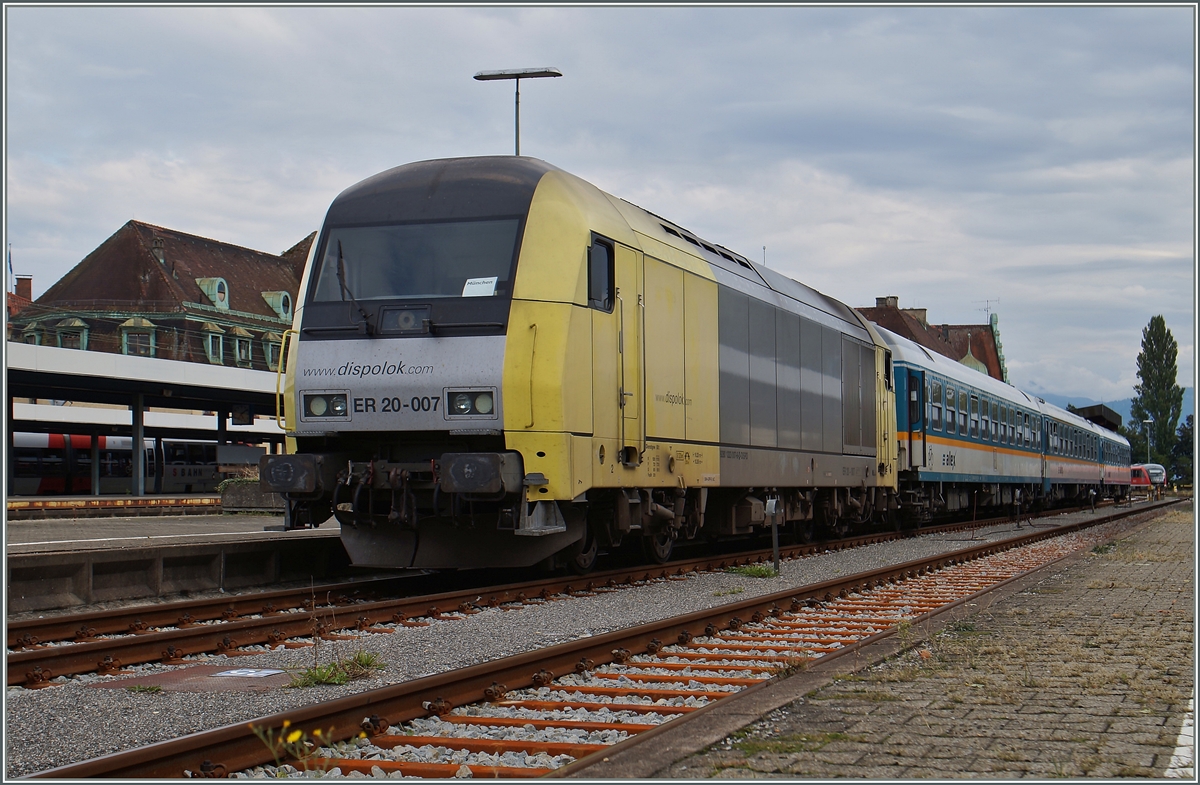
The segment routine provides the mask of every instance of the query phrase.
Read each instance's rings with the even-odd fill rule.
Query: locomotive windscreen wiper
[[[373,335],[374,331],[369,315],[361,305],[356,300],[346,284],[345,275],[345,269],[341,239],[338,239],[337,278],[340,286],[343,302],[348,297],[353,305],[355,306],[362,317],[363,321],[361,326],[364,333],[369,336]]]

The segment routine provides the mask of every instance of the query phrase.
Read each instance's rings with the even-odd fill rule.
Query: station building
[[[929,324],[925,308],[900,308],[897,296],[876,297],[876,307],[862,307],[855,309],[872,322],[933,351],[1006,383],[1009,382],[998,325],[998,314],[992,313],[987,324],[967,325]]]
[[[280,254],[270,254],[137,221],[129,221],[37,299],[30,301],[31,279],[18,279],[18,300],[10,299],[8,339],[33,344],[273,371],[278,368],[284,331],[290,328],[301,275],[315,232]]]

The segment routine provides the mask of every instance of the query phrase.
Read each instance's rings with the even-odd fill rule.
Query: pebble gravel
[[[88,674],[53,679],[55,687],[33,690],[10,686],[5,693],[5,773],[6,779],[295,708],[652,621],[1011,537],[1031,529],[1028,521],[1019,529],[1013,522],[968,532],[934,534],[840,551],[828,551],[783,563],[779,577],[757,578],[730,572],[692,574],[685,580],[663,580],[584,597],[539,602],[513,609],[491,608],[453,620],[430,620],[429,626],[396,626],[392,634],[362,633],[347,641],[323,641],[315,648],[264,650],[255,656],[227,657],[220,655],[193,657],[193,661],[232,667],[279,668],[297,671],[365,650],[377,654],[386,666],[374,675],[339,686],[275,689],[264,692],[135,692],[117,689],[91,689],[89,684],[127,677]],[[313,776],[308,773],[262,766],[255,776]],[[1038,521],[1036,529],[1066,522],[1089,514],[1079,513]],[[156,673],[181,667],[152,664],[126,669],[141,674]],[[549,689],[510,692],[509,698],[549,693]],[[540,761],[526,765],[555,767],[563,762]],[[588,695],[589,703],[607,702],[603,697]],[[509,765],[493,761],[478,765]]]

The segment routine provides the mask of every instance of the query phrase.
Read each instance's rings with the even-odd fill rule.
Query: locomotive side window
[[[613,308],[614,268],[614,251],[611,243],[595,238],[588,252],[588,291],[589,307],[606,312],[611,312]]]

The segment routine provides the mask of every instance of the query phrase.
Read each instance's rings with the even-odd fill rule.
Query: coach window
[[[991,427],[991,419],[989,415],[989,401],[984,397],[980,402],[981,411],[980,412],[981,428],[980,435],[982,439],[986,441],[990,439]]]
[[[942,421],[942,383],[938,380],[932,381],[931,408],[932,412],[931,419],[932,429],[941,430]]]
[[[975,438],[979,438],[979,398],[975,395],[970,395],[970,408],[969,412],[970,420],[970,435]]]
[[[968,411],[968,393],[963,390],[959,390],[958,395],[958,414],[959,418],[958,429],[960,434],[967,435]]]
[[[945,425],[947,433],[953,434],[955,432],[956,418],[955,407],[956,397],[955,390],[947,385],[945,396]]]
[[[611,313],[613,309],[614,269],[614,245],[593,235],[593,241],[588,253],[588,291],[589,307]]]

